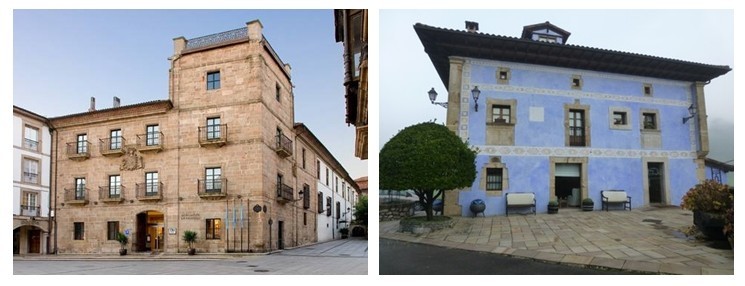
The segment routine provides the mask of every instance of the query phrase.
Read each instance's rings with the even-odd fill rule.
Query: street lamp
[[[429,98],[432,104],[437,105],[439,105],[445,108],[449,107],[447,102],[435,102],[437,96],[438,94],[432,87],[430,91],[428,91]]]
[[[688,109],[690,116],[686,117],[684,117],[683,116],[682,121],[684,125],[689,119],[691,119],[695,116],[696,112],[696,110],[693,104],[691,104]]]
[[[473,99],[474,99],[475,105],[475,112],[478,112],[478,99],[480,95],[480,91],[481,92],[478,88],[478,86],[475,86],[473,90],[471,90]]]

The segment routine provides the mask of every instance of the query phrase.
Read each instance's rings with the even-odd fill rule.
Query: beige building
[[[176,38],[169,74],[169,100],[160,100],[119,107],[116,97],[112,108],[96,109],[94,100],[88,112],[49,119],[55,130],[53,153],[56,219],[56,248],[61,253],[117,253],[120,246],[114,238],[118,231],[130,236],[130,251],[186,252],[187,245],[180,239],[185,230],[198,232],[197,252],[265,252],[317,241],[317,221],[315,177],[313,149],[296,141],[293,98],[290,66],[282,61],[262,34],[262,24],[256,19],[243,28],[192,39]]]

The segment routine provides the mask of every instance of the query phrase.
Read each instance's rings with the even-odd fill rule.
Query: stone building
[[[493,35],[479,32],[477,22],[467,22],[465,31],[415,24],[414,28],[447,91],[447,127],[478,149],[476,164],[477,177],[471,186],[445,196],[445,215],[472,215],[468,205],[479,198],[486,203],[485,215],[505,215],[505,195],[512,192],[535,192],[538,212],[546,212],[549,200],[557,200],[565,207],[578,207],[581,199],[590,198],[595,201],[595,209],[600,209],[601,191],[612,189],[625,190],[631,198],[631,207],[654,205],[679,205],[682,197],[688,189],[706,178],[704,163],[709,147],[704,87],[711,80],[730,71],[729,66],[718,66],[567,44],[570,33],[548,22],[525,26],[520,37]]]
[[[49,219],[50,185],[51,172],[50,165],[51,136],[46,118],[42,116],[14,105],[13,110],[13,203],[13,254],[43,254],[48,253],[49,237],[51,224]]]
[[[342,42],[344,46],[344,79],[346,106],[346,123],[354,125],[356,129],[355,156],[363,160],[367,159],[368,134],[368,74],[367,70],[368,48],[368,9],[363,9],[334,9],[335,33],[336,42]]]
[[[173,40],[174,52],[170,59],[168,99],[120,106],[116,97],[112,108],[96,109],[93,98],[89,112],[51,118],[55,140],[53,164],[56,170],[53,183],[56,189],[54,204],[57,211],[56,243],[59,253],[114,253],[120,247],[114,238],[119,231],[129,236],[131,251],[185,252],[187,245],[180,239],[185,230],[198,232],[196,252],[265,252],[317,241],[316,212],[310,203],[316,196],[311,169],[307,169],[310,147],[297,143],[294,122],[294,102],[290,66],[282,61],[262,34],[262,24],[256,19],[242,28],[192,39],[178,37]]]

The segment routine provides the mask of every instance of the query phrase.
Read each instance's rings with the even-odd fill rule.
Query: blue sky
[[[380,116],[379,149],[400,130],[407,126],[426,121],[445,122],[446,109],[430,104],[426,91],[433,87],[439,94],[437,101],[446,101],[446,91],[413,28],[415,22],[437,27],[464,30],[465,21],[474,21],[479,23],[480,32],[515,37],[520,37],[523,26],[548,21],[571,33],[568,44],[622,51],[709,64],[730,66],[733,70],[713,80],[705,88],[711,150],[709,157],[722,161],[734,160],[734,64],[734,10],[566,10],[381,10],[380,15],[380,108],[382,112]]]
[[[154,100],[168,99],[168,59],[173,53],[173,38],[182,36],[188,39],[243,27],[251,20],[259,19],[264,27],[264,35],[282,60],[291,65],[295,99],[295,121],[305,123],[344,166],[352,178],[367,176],[367,162],[354,157],[354,127],[345,123],[345,104],[343,84],[342,44],[335,41],[333,10],[15,10],[13,25],[13,104],[48,117],[52,117],[87,111],[90,97],[95,97],[97,109],[112,107],[113,96],[120,97],[122,106]]]

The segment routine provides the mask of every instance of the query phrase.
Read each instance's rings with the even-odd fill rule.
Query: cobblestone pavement
[[[554,262],[663,274],[734,274],[734,253],[732,249],[716,249],[703,242],[686,237],[682,232],[693,224],[692,213],[675,207],[652,207],[628,211],[603,211],[583,212],[579,210],[563,209],[557,214],[534,214],[487,217],[452,217],[455,221],[453,228],[422,234],[398,233],[398,221],[380,222],[380,237],[456,248],[488,252]]]
[[[279,251],[269,254],[198,254],[194,256],[183,254],[135,254],[123,256],[115,255],[40,255],[20,257],[15,255],[13,262],[13,275],[65,275],[69,274],[78,275],[201,275],[215,274],[224,275],[275,274],[309,275],[324,274],[343,274],[366,275],[368,271],[368,240],[352,238],[327,242]]]

